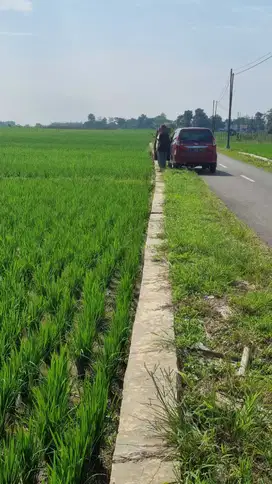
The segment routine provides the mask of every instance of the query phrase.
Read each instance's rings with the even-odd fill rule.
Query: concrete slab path
[[[173,467],[167,446],[155,433],[151,423],[155,417],[154,405],[158,404],[154,383],[147,370],[152,372],[155,367],[176,372],[176,355],[174,350],[164,350],[162,342],[167,338],[174,339],[173,316],[171,301],[171,291],[168,276],[168,268],[166,264],[156,258],[157,249],[161,242],[160,235],[163,230],[164,181],[156,165],[156,178],[155,189],[146,242],[143,273],[140,294],[134,325],[129,360],[125,377],[119,429],[113,461],[111,484],[166,484],[175,482]]]

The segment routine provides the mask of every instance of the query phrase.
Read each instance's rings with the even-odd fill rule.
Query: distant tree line
[[[48,126],[50,128],[93,129],[109,130],[120,129],[156,129],[162,124],[166,124],[172,128],[197,126],[202,127],[212,128],[214,121],[215,130],[217,131],[226,129],[228,121],[217,114],[213,120],[213,116],[208,116],[204,109],[198,107],[194,112],[191,110],[186,110],[174,120],[169,119],[164,112],[159,115],[154,117],[148,117],[145,113],[136,118],[131,118],[127,119],[122,117],[100,118],[96,118],[94,114],[90,113],[86,122],[82,123],[54,123]],[[257,112],[254,117],[242,116],[232,120],[232,128],[237,131],[257,132],[262,131],[266,131],[272,134],[272,109],[265,113]]]
[[[232,125],[235,130],[239,132],[241,131],[254,132],[267,132],[272,135],[272,108],[266,113],[257,112],[254,117],[245,116],[241,116],[236,118],[232,120]]]
[[[0,127],[12,127],[16,126],[16,125],[15,121],[0,121]]]
[[[154,130],[163,124],[166,124],[172,128],[187,126],[195,126],[212,127],[212,118],[207,115],[203,109],[198,108],[194,111],[186,111],[175,120],[170,120],[164,112],[154,117],[149,117],[145,114],[141,114],[138,118],[131,118],[127,119],[122,117],[96,118],[94,114],[90,113],[86,122],[80,123],[53,123],[48,126],[48,128],[93,129],[99,129],[103,130],[107,129],[111,130],[118,129],[150,129]],[[226,125],[220,116],[216,116],[216,128],[219,129]]]
[[[214,120],[215,131],[225,130],[227,126],[227,120],[217,114],[214,119],[205,112],[204,109],[198,108],[193,112],[192,110],[186,110],[174,120],[169,119],[164,112],[159,115],[154,117],[149,117],[143,113],[137,118],[109,117],[111,118],[101,117],[96,118],[91,112],[85,122],[55,122],[45,126],[39,123],[35,125],[39,128],[70,129],[88,129],[103,130],[107,129],[111,130],[120,129],[150,129],[154,130],[162,124],[166,124],[172,128],[197,126],[202,127],[212,128]],[[232,127],[235,131],[242,132],[258,132],[262,131],[272,134],[272,108],[266,113],[257,112],[254,117],[242,116],[232,120]],[[0,126],[16,126],[14,121],[0,122]]]

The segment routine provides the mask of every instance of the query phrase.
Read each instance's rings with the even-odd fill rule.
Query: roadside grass
[[[165,173],[166,189],[166,235],[175,313],[176,346],[178,355],[181,383],[179,391],[179,401],[168,405],[161,427],[174,451],[174,458],[178,463],[178,483],[213,484],[261,483],[266,484],[271,483],[272,447],[272,385],[271,381],[272,333],[272,259],[270,250],[212,194],[204,182],[194,173],[173,171]],[[244,377],[236,375],[245,346],[250,348],[251,359]],[[209,349],[210,353],[205,352],[202,345]],[[221,358],[215,356],[221,353]]]

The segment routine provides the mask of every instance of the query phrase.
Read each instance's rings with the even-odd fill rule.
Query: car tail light
[[[214,148],[216,145],[216,141],[214,137],[213,139],[213,143],[212,144]]]
[[[216,150],[216,144],[215,139],[213,142],[207,145],[207,149],[210,151],[215,152]]]
[[[180,149],[185,149],[185,145],[184,144],[181,140],[177,140],[176,145],[177,148]]]

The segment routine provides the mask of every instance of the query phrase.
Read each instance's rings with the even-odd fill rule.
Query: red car
[[[173,168],[183,167],[189,167],[194,168],[200,166],[204,169],[209,168],[211,173],[215,173],[217,166],[217,158],[216,141],[210,129],[193,127],[194,128],[180,128],[176,130],[172,138],[171,147],[171,159],[168,165]]]

